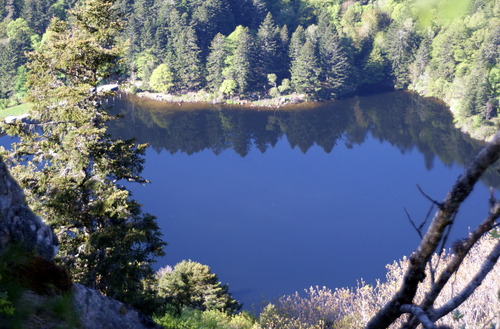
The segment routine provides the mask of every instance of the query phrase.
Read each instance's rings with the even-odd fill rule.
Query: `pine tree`
[[[299,56],[302,48],[306,41],[306,37],[304,28],[300,25],[299,25],[293,34],[290,40],[289,53],[290,61],[292,62],[296,60]]]
[[[200,50],[198,46],[195,31],[192,26],[186,26],[181,31],[177,41],[174,46],[175,59],[175,63],[174,67],[179,81],[179,88],[181,89],[193,91],[198,90],[202,84],[202,66],[200,56]]]
[[[37,128],[32,130],[29,125],[20,123],[10,127],[10,133],[16,133],[20,139],[6,156],[13,174],[25,190],[29,204],[41,217],[53,227],[60,241],[60,249],[57,259],[59,263],[68,268],[73,279],[98,290],[107,295],[147,311],[142,281],[154,274],[151,265],[157,256],[163,255],[160,233],[154,217],[142,211],[140,205],[130,198],[130,192],[122,185],[123,181],[147,182],[140,175],[143,163],[144,145],[134,146],[133,141],[113,140],[106,132],[106,122],[112,119],[100,105],[100,97],[96,91],[96,85],[110,75],[111,69],[119,63],[120,48],[115,45],[115,38],[122,25],[113,8],[114,1],[84,0],[72,13],[69,23],[54,19],[49,28],[47,43],[30,55],[27,101],[32,103],[30,115]]]
[[[209,55],[207,59],[207,85],[211,91],[218,91],[224,80],[224,76],[223,73],[227,65],[226,60],[228,53],[226,50],[226,46],[225,37],[221,34],[217,34],[213,40],[210,47],[210,51]]]
[[[321,70],[315,51],[315,47],[311,40],[308,39],[302,47],[298,56],[297,59],[292,62],[291,71],[291,81],[294,89],[300,93],[305,93],[310,96],[315,97],[320,90],[321,85],[319,79]]]
[[[410,82],[410,78],[409,67],[414,58],[416,50],[416,38],[414,30],[414,24],[411,19],[408,19],[402,23],[393,26],[388,33],[387,57],[390,61],[395,80],[395,86],[398,88],[405,88]]]
[[[289,35],[288,28],[285,24],[279,31],[279,41],[277,55],[277,65],[278,69],[276,71],[277,76],[280,80],[284,78],[289,77],[290,61],[289,54],[290,37]]]
[[[180,309],[187,307],[202,310],[218,310],[229,313],[234,313],[240,309],[241,305],[229,294],[227,285],[223,285],[218,279],[217,275],[211,272],[209,267],[193,261],[183,261],[175,265],[174,269],[168,268],[160,270],[158,282],[158,291],[160,296],[165,298],[167,302]]]
[[[10,97],[14,89],[14,83],[16,74],[16,70],[17,54],[13,51],[9,45],[2,45],[0,42],[0,99],[6,99]]]
[[[45,31],[50,21],[52,15],[52,11],[51,9],[53,1],[47,0],[24,0],[24,4],[22,12],[22,16],[28,23],[31,28],[39,34],[43,34]]]
[[[192,24],[195,29],[200,48],[202,52],[207,50],[209,46],[209,42],[214,38],[217,33],[225,34],[230,33],[235,24],[233,15],[230,10],[226,0],[206,0],[193,8],[192,19],[191,18]],[[207,55],[206,53],[201,57],[205,58]]]
[[[238,40],[238,44],[236,49],[234,55],[232,70],[232,76],[229,78],[236,81],[238,85],[239,92],[242,93],[246,92],[249,88],[249,87],[253,82],[253,74],[252,69],[254,66],[254,56],[252,52],[253,44],[254,44],[253,39],[248,28],[244,28],[243,32]]]
[[[320,24],[317,31],[319,38],[318,43],[320,61],[322,70],[320,78],[324,85],[323,89],[324,97],[336,97],[341,96],[349,77],[350,71],[350,64],[346,53],[341,44],[340,39],[334,26],[329,23],[324,26]]]
[[[257,68],[257,73],[259,82],[265,82],[267,79],[267,74],[274,73],[278,70],[278,62],[279,56],[278,52],[279,42],[279,34],[275,33],[277,32],[272,15],[269,12],[266,17],[258,29],[256,41],[258,47]]]

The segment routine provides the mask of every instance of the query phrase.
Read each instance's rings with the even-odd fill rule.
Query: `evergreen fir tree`
[[[279,31],[279,40],[277,56],[277,67],[276,74],[280,80],[284,78],[289,77],[290,61],[289,54],[288,56],[289,50],[290,38],[288,28],[285,24]]]
[[[321,69],[316,54],[314,45],[311,40],[308,39],[302,47],[296,60],[293,61],[291,67],[291,81],[294,89],[300,93],[304,93],[314,98],[320,90],[321,85],[319,80]]]
[[[210,51],[209,55],[207,59],[207,85],[211,91],[218,91],[224,80],[224,76],[223,73],[227,65],[226,60],[228,53],[226,50],[226,46],[225,37],[221,34],[217,34],[213,40],[210,47]]]
[[[6,99],[10,97],[14,89],[14,83],[16,74],[16,70],[17,54],[13,51],[9,45],[2,45],[0,42],[0,99]]]
[[[198,46],[195,32],[193,26],[188,26],[183,29],[178,37],[178,39],[174,45],[175,61],[174,67],[179,81],[178,87],[181,89],[190,90],[198,90],[202,84],[203,75],[202,66],[200,58],[200,50]]]
[[[38,129],[31,129],[29,124],[11,125],[8,129],[19,136],[20,142],[14,144],[11,152],[5,154],[13,175],[25,190],[28,201],[33,210],[53,227],[60,241],[60,249],[56,261],[68,268],[74,280],[100,291],[104,294],[133,305],[144,311],[148,311],[142,281],[153,276],[152,264],[157,256],[163,255],[160,233],[154,217],[142,211],[140,205],[130,198],[130,192],[122,185],[123,181],[147,182],[140,175],[143,163],[144,145],[134,146],[133,141],[112,140],[106,132],[106,122],[112,119],[100,105],[100,97],[96,91],[96,85],[110,75],[111,69],[118,64],[121,51],[115,44],[115,37],[122,26],[113,8],[114,1],[84,0],[72,13],[69,23],[54,19],[50,26],[46,43],[30,56],[27,101],[31,103],[30,116]]]
[[[267,81],[267,74],[274,73],[278,70],[278,61],[279,57],[278,53],[279,39],[272,15],[268,13],[258,30],[256,40],[258,48],[258,56],[257,71],[258,79],[260,83]]]
[[[24,0],[24,3],[21,16],[26,20],[31,28],[39,34],[43,34],[45,31],[49,23],[52,16],[52,6],[54,1],[48,0]]]
[[[290,61],[292,62],[296,60],[299,56],[302,48],[306,41],[306,37],[304,28],[300,25],[299,25],[293,34],[290,40],[289,53]]]
[[[238,40],[238,44],[234,56],[232,69],[233,75],[229,78],[236,81],[238,85],[239,92],[242,93],[246,92],[253,83],[253,74],[252,70],[254,66],[254,56],[252,52],[253,44],[254,44],[253,39],[248,28],[244,28],[243,32]]]
[[[337,97],[341,96],[349,77],[350,71],[350,64],[347,56],[340,42],[340,39],[335,28],[330,23],[323,27],[320,23],[317,32],[319,36],[318,44],[320,61],[322,70],[320,78],[324,85],[323,90],[325,94],[324,97]]]

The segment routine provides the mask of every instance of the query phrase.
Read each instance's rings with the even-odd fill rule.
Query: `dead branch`
[[[422,239],[423,237],[420,226],[418,228],[415,223],[412,219],[406,208],[404,208],[404,210],[411,224],[416,231],[420,238]]]
[[[417,187],[422,195],[430,201],[439,208],[442,206],[442,203],[440,203],[434,199],[429,196],[429,195],[425,193],[421,187],[417,184]]]
[[[433,323],[425,311],[419,307],[413,304],[405,304],[400,307],[401,312],[405,313],[409,313],[413,315],[412,316],[416,317],[423,326],[426,329],[439,329],[439,327]]]
[[[459,241],[455,247],[455,253],[449,263],[441,273],[438,279],[432,286],[429,292],[427,292],[424,299],[419,307],[425,311],[431,310],[432,306],[446,284],[453,274],[457,272],[464,259],[471,249],[484,234],[494,228],[496,220],[500,217],[500,202],[496,202],[490,209],[490,212],[488,216],[466,239]],[[402,327],[406,329],[415,329],[418,325],[418,319],[411,317],[407,323]]]
[[[386,328],[402,315],[401,306],[405,304],[412,304],[419,285],[425,279],[425,271],[426,265],[438,246],[442,240],[448,226],[452,225],[455,216],[460,206],[465,199],[471,192],[475,184],[490,165],[491,165],[500,157],[500,132],[498,132],[492,140],[481,150],[472,163],[457,180],[445,198],[436,212],[428,229],[417,249],[410,257],[409,262],[409,266],[404,276],[401,288],[393,297],[367,324],[366,329],[377,329]]]
[[[455,297],[449,301],[444,305],[438,309],[432,312],[431,319],[435,321],[441,318],[449,313],[458,307],[480,286],[482,282],[488,274],[494,267],[498,260],[500,256],[500,239],[493,249],[484,262],[480,270],[464,289]]]

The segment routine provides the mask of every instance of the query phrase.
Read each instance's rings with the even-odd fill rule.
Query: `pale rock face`
[[[58,249],[58,240],[52,229],[30,210],[26,203],[24,194],[18,184],[10,175],[4,162],[0,158],[0,254],[3,252],[7,245],[11,243],[24,245],[29,249],[34,251],[45,259],[50,260],[54,257]]]
[[[117,328],[122,329],[161,329],[162,327],[156,324],[149,318],[139,313],[130,307],[111,298],[102,295],[95,290],[91,289],[79,284],[73,284],[72,290],[73,296],[73,303],[77,312],[80,316],[80,321],[83,329],[113,329]]]
[[[15,180],[11,177],[5,164],[0,157],[0,253],[1,255],[8,245],[13,243],[25,246],[50,262],[58,251],[58,240],[52,229],[30,210],[27,204],[22,190]],[[162,328],[154,323],[151,319],[139,313],[130,307],[109,297],[104,296],[97,291],[78,284],[72,284],[74,309],[79,313],[82,329],[125,329],[129,328],[134,329]],[[32,292],[30,300],[36,297]],[[38,296],[43,300],[43,296]]]

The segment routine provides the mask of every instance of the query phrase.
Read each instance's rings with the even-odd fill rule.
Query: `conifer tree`
[[[292,35],[291,39],[290,40],[289,53],[290,61],[292,62],[296,60],[299,56],[302,47],[306,41],[306,37],[304,28],[300,25],[299,25]]]
[[[320,78],[324,85],[323,89],[326,97],[336,97],[340,96],[348,80],[350,72],[350,64],[347,55],[342,46],[339,37],[335,28],[332,24],[328,23],[323,28],[321,23],[318,28],[319,41],[318,39],[319,56],[322,70]]]
[[[12,173],[25,190],[28,201],[33,210],[53,227],[60,241],[60,249],[57,259],[59,263],[68,268],[74,280],[96,289],[107,295],[147,311],[142,281],[153,275],[151,265],[157,256],[163,255],[159,229],[154,217],[142,211],[140,205],[132,199],[129,191],[122,184],[123,180],[145,183],[141,175],[145,145],[135,146],[133,141],[113,140],[106,132],[106,122],[112,119],[100,104],[100,97],[96,91],[97,84],[110,75],[111,69],[118,64],[120,49],[115,43],[115,38],[122,25],[113,8],[114,0],[85,0],[73,11],[70,23],[55,19],[51,22],[46,43],[30,56],[27,101],[31,103],[30,116],[34,124],[18,124],[8,127],[9,131],[18,135],[21,142],[13,144],[12,151],[6,154]]]
[[[300,93],[305,93],[310,96],[315,97],[320,90],[321,85],[319,79],[321,70],[315,51],[315,46],[309,38],[301,48],[297,59],[292,62],[291,71],[291,81],[294,89]]]
[[[248,90],[253,81],[253,74],[252,70],[254,62],[254,56],[252,52],[253,44],[254,44],[253,39],[248,28],[245,28],[240,36],[238,40],[238,44],[234,54],[233,65],[232,69],[233,75],[232,79],[236,81],[238,85],[239,92],[243,93]]]
[[[159,271],[158,288],[158,294],[163,297],[174,306],[180,309],[184,307],[188,307],[201,310],[217,310],[229,313],[236,313],[242,306],[232,297],[228,291],[228,286],[221,283],[216,274],[212,273],[208,266],[190,260],[179,262],[173,269],[166,268]]]
[[[22,17],[28,22],[29,26],[39,34],[42,34],[46,29],[50,21],[51,16],[52,12],[51,8],[54,1],[46,0],[24,0],[22,12]]]
[[[289,50],[290,38],[288,28],[285,24],[279,31],[279,40],[277,56],[277,68],[276,73],[279,79],[282,79],[289,76],[290,60],[289,55]]]
[[[224,80],[224,76],[223,73],[227,65],[226,60],[228,53],[226,50],[226,46],[225,37],[221,34],[217,34],[213,40],[210,47],[210,51],[209,55],[207,59],[207,85],[211,91],[218,91]]]
[[[0,43],[0,99],[8,99],[13,91],[16,72],[17,53],[13,52],[9,45],[3,45]]]
[[[257,71],[259,82],[266,81],[267,79],[267,74],[275,73],[278,69],[278,64],[279,54],[278,56],[279,38],[279,29],[278,32],[272,16],[269,12],[258,29],[256,41],[258,48],[258,62]]]
[[[187,26],[182,29],[174,46],[175,60],[175,69],[179,83],[179,88],[189,90],[197,90],[201,87],[203,74],[200,56],[200,48],[198,47],[197,40],[194,28],[191,26]]]

